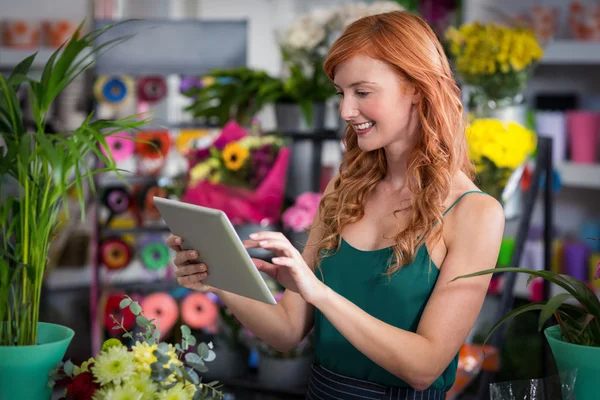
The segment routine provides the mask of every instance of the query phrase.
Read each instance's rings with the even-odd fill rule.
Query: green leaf
[[[187,337],[187,336],[191,335],[191,331],[189,327],[185,325],[182,325],[181,328],[181,332],[183,337]]]
[[[191,382],[195,385],[198,385],[200,381],[198,374],[192,369],[183,368],[183,375],[185,379]]]
[[[498,328],[507,321],[517,316],[526,312],[533,311],[542,310],[544,306],[544,302],[535,302],[537,303],[532,303],[524,305],[513,310],[507,314],[496,323],[490,330],[488,334],[484,340],[484,344],[488,343],[487,342]]]
[[[204,373],[208,371],[208,368],[203,364],[205,363],[194,363],[188,362],[187,365],[193,368],[199,372],[202,373]]]
[[[142,308],[141,307],[137,301],[133,301],[129,307],[129,308],[132,313],[137,316],[142,312]]]
[[[187,362],[194,363],[203,363],[202,359],[198,354],[192,353],[188,353],[185,355],[185,359]]]
[[[35,52],[35,53],[28,57],[24,59],[15,66],[9,78],[9,82],[14,86],[14,78],[19,75],[23,76],[27,76],[32,65],[38,53],[39,52]]]
[[[139,327],[144,328],[148,328],[151,323],[146,317],[142,315],[138,315],[137,317],[136,315],[136,323]]]
[[[198,355],[203,359],[206,359],[209,355],[209,349],[206,343],[203,342],[198,345],[197,350]]]
[[[74,366],[71,360],[67,360],[64,364],[63,368],[66,375],[70,377],[73,377]]]
[[[216,354],[213,350],[209,350],[208,355],[208,356],[204,358],[204,361],[208,362],[212,362],[216,358]]]
[[[560,306],[566,301],[574,297],[569,293],[561,293],[548,300],[542,309],[540,314],[539,319],[538,329],[541,331],[545,322],[549,319]]]
[[[132,299],[128,297],[122,300],[119,305],[120,309],[124,309],[128,307],[132,302]]]

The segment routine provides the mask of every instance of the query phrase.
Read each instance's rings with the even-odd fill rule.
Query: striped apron
[[[340,375],[335,373],[315,364],[311,369],[308,386],[306,400],[326,400],[331,399],[350,400],[443,400],[446,398],[446,394],[440,390],[430,389],[422,391],[417,391],[411,388],[389,387],[366,381],[356,379]]]

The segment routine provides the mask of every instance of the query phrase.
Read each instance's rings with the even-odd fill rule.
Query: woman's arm
[[[482,306],[489,285],[490,275],[448,283],[457,276],[495,267],[504,228],[504,216],[502,207],[490,196],[480,196],[461,201],[463,207],[457,206],[449,220],[445,222],[444,230],[454,233],[444,235],[448,252],[442,265],[437,283],[425,309],[416,333],[405,331],[378,320],[330,289],[325,287],[322,295],[314,297],[313,303],[346,339],[374,362],[419,390],[427,389],[442,373],[456,355],[473,326]]]

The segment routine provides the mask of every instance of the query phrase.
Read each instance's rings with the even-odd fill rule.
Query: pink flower
[[[296,205],[301,208],[309,210],[317,210],[322,196],[320,193],[306,192],[298,196],[296,200]]]

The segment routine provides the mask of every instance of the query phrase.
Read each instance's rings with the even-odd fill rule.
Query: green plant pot
[[[27,346],[0,346],[0,399],[49,400],[52,393],[52,388],[48,386],[49,373],[63,358],[75,332],[67,327],[50,323],[38,322],[37,345]]]
[[[587,400],[598,399],[598,393],[600,393],[600,361],[600,347],[596,347],[584,346],[568,343],[562,340],[562,336],[559,325],[555,325],[547,328],[544,332],[556,361],[558,371],[561,372],[571,371],[577,369],[574,394],[577,400]]]

